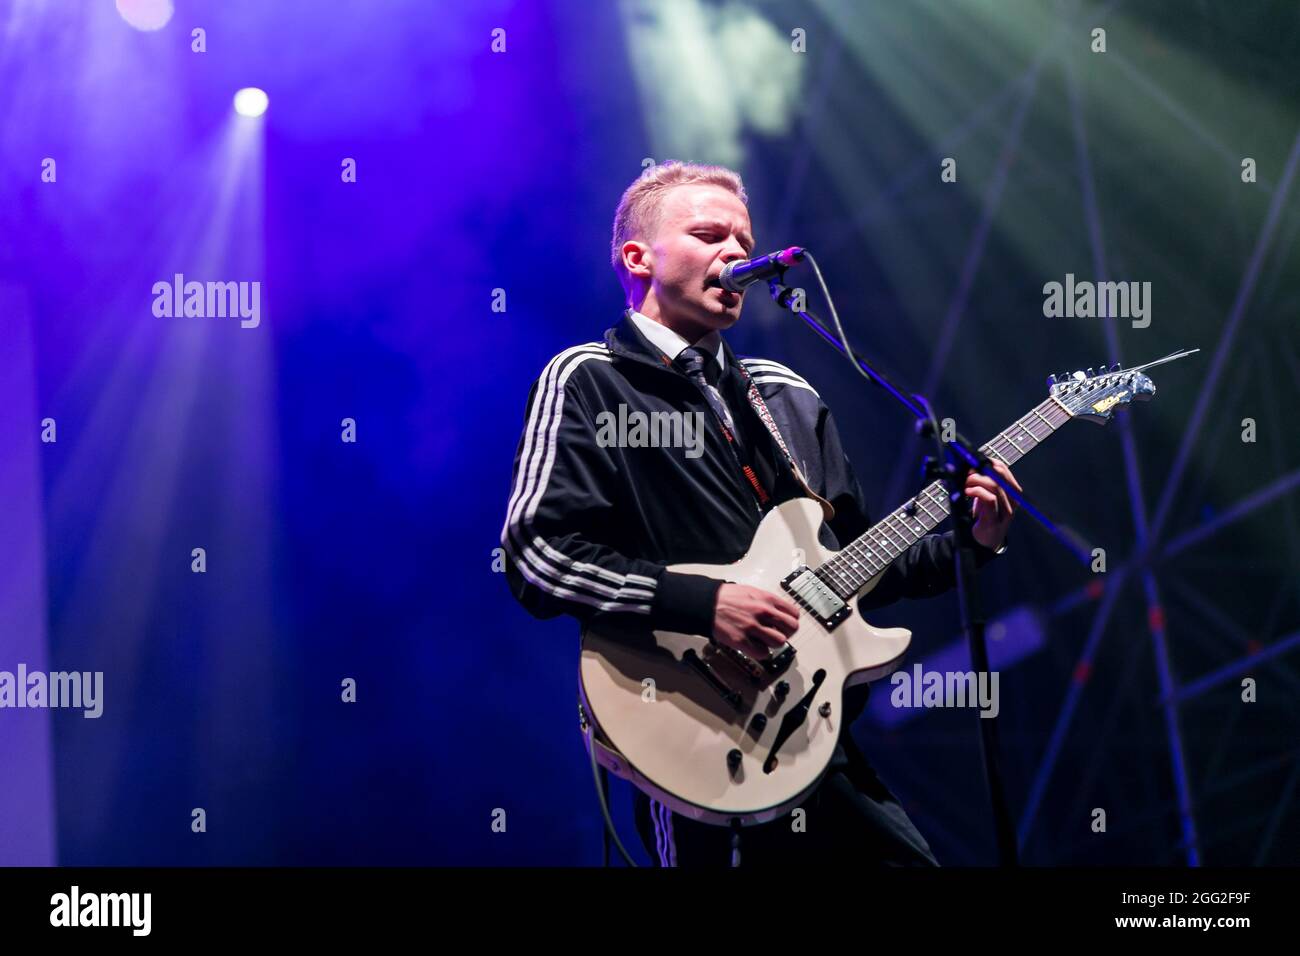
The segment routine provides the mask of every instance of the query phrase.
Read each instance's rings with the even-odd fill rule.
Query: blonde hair
[[[671,160],[648,167],[623,193],[615,212],[611,250],[611,261],[625,291],[630,293],[630,276],[622,260],[621,248],[628,239],[646,239],[658,229],[663,198],[669,190],[676,186],[701,183],[719,186],[735,194],[746,205],[747,197],[740,175],[732,170],[721,166]]]

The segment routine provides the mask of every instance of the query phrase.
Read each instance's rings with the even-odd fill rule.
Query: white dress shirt
[[[725,354],[720,333],[715,329],[693,344],[675,331],[634,310],[629,310],[630,318],[641,333],[656,347],[666,354],[674,362],[683,350],[694,345],[714,354],[720,371],[725,370]]]

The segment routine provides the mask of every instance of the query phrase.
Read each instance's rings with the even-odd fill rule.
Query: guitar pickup
[[[782,580],[781,586],[799,606],[825,627],[828,631],[832,631],[851,614],[852,608],[832,590],[830,586],[807,567],[800,567]]]

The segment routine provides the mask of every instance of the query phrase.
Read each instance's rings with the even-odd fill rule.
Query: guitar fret
[[[854,541],[834,559],[827,564],[846,586],[845,591],[840,596],[847,600],[869,581],[876,572],[869,558],[857,552],[861,545]],[[869,573],[863,574],[861,567],[862,560],[866,562]]]
[[[855,564],[855,568],[861,573],[862,563],[865,562],[866,568],[866,573],[862,573],[862,583],[865,583],[880,570],[873,565],[872,560],[864,556],[860,556],[860,561]]]
[[[874,572],[870,560],[863,554],[850,548],[848,553],[852,559],[851,564],[853,576],[861,579],[861,583],[866,583]],[[865,572],[863,568],[864,561],[866,566]]]
[[[880,568],[875,566],[875,562],[871,559],[870,555],[864,554],[858,555],[867,565],[867,574],[863,576],[862,583],[865,584],[880,573]],[[863,567],[860,562],[857,567]]]
[[[839,575],[851,585],[860,586],[864,582],[860,580],[860,576],[852,565],[847,563],[842,562],[839,557],[836,560],[840,566]]]
[[[869,560],[880,563],[880,568],[877,570],[882,570],[889,565],[890,558],[887,551],[882,552],[879,548],[865,552]]]
[[[888,527],[889,518],[888,518],[881,522],[881,526],[888,530],[893,530]],[[907,545],[906,539],[901,535],[897,536],[904,541],[904,549]],[[897,534],[896,530],[895,532],[896,536]]]
[[[842,567],[842,573],[852,578],[856,578],[858,568],[856,560],[855,562],[854,544],[850,544],[833,559],[832,562]]]
[[[836,580],[828,583],[852,586],[853,582],[849,576],[833,561],[823,565]]]

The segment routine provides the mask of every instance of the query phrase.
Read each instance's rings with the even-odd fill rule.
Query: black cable
[[[605,826],[605,835],[606,841],[611,837],[628,866],[634,868],[638,866],[631,857],[624,846],[617,833],[609,811],[606,795],[602,786],[595,750],[594,731],[594,725],[589,723],[587,730],[587,740],[596,792],[600,804]],[[607,841],[604,865],[608,867]]]
[[[609,829],[602,827],[602,868],[608,868],[610,863],[610,846]],[[603,800],[607,805],[609,796],[609,785],[608,772],[601,766],[599,773],[600,790]]]
[[[813,255],[805,250],[804,254],[810,264],[832,316],[844,353],[857,373],[866,379],[872,384],[880,384],[863,370],[856,355],[851,348],[837,311],[818,265]]]

